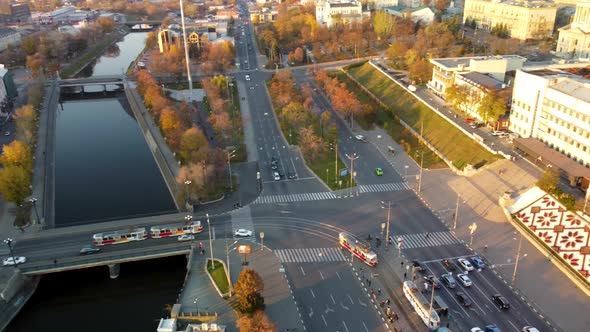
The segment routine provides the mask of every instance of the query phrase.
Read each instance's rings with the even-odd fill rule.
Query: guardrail
[[[187,254],[190,252],[190,244],[186,243],[176,243],[172,244],[167,244],[159,246],[153,249],[145,249],[141,248],[129,250],[125,253],[99,253],[90,255],[64,258],[58,258],[54,260],[30,263],[19,266],[20,271],[25,275],[32,275],[59,272],[77,269],[93,267],[149,259]]]

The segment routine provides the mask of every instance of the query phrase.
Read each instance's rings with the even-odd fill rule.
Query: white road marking
[[[313,308],[310,307],[310,311],[308,315],[310,318],[313,316],[314,312],[313,313]]]
[[[324,316],[322,315],[321,314],[322,318],[322,319],[324,323],[326,327],[327,325],[327,323]]]
[[[316,297],[312,289],[310,289],[311,294],[313,298],[317,298]]]
[[[332,294],[330,294],[330,297],[334,305],[335,304],[336,304],[335,300]]]
[[[359,299],[359,304],[362,306],[367,307],[367,304],[363,302]]]
[[[347,332],[349,331],[347,326],[345,322],[343,320],[342,322],[344,327],[346,331]]]
[[[323,275],[321,271],[319,271],[320,275],[323,281],[324,280],[325,280]]]
[[[513,330],[519,331],[519,329],[511,322],[513,321],[508,320],[508,323],[515,329]]]
[[[350,310],[348,306],[345,306],[341,301],[340,303],[341,307],[346,310]]]
[[[351,296],[347,294],[348,297],[352,305],[353,304],[354,306],[354,302],[351,297]]]
[[[362,324],[365,329],[365,332],[369,332],[369,331],[365,323],[364,322],[363,320],[362,323]]]
[[[339,272],[336,272],[336,274],[340,281],[341,279],[342,281],[342,279],[339,274]]]
[[[305,276],[306,275],[304,271],[302,266],[300,266],[300,268],[302,272],[303,276]]]

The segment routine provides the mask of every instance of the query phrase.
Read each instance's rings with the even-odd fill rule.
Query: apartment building
[[[573,21],[570,24],[559,29],[559,35],[556,50],[556,55],[566,58],[575,58],[590,59],[590,0],[579,0],[576,6],[576,10]]]
[[[340,1],[328,0],[321,0],[316,5],[316,21],[320,24],[329,27],[333,26],[336,23],[341,22],[346,24],[354,22],[361,22],[363,17],[362,4],[360,1],[352,0],[344,0]]]
[[[550,37],[552,34],[557,11],[557,7],[554,3],[545,1],[522,1],[510,0],[506,1],[488,0],[465,0],[463,22],[475,20],[478,28],[490,30],[498,25],[503,25],[508,28],[511,37],[522,40],[539,39]]]
[[[427,87],[436,94],[444,98],[446,89],[456,83],[456,76],[462,74],[473,72],[484,74],[500,82],[505,82],[506,72],[513,71],[522,67],[527,58],[517,55],[499,55],[497,56],[481,56],[453,58],[437,58],[429,60],[433,67],[432,79],[427,83]]]
[[[550,167],[555,167],[560,170],[562,175],[568,178],[572,186],[580,186],[587,189],[590,176],[590,121],[590,80],[564,71],[553,69],[538,69],[529,71],[517,70],[514,87],[509,129],[521,136],[514,140],[515,149],[523,154],[536,163]]]

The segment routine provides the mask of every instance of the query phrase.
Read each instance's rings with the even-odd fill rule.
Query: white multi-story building
[[[522,40],[547,38],[552,35],[554,25],[557,12],[557,6],[552,2],[540,0],[530,1],[523,1],[509,0],[505,1],[477,0],[465,0],[463,19],[464,25],[467,20],[474,20],[479,28],[490,30],[498,25],[503,25],[508,28],[511,37]]]
[[[390,6],[383,9],[389,14],[402,18],[406,18],[410,19],[413,23],[420,23],[426,25],[428,25],[434,21],[435,15],[434,11],[429,7],[418,7],[414,8],[403,6]]]
[[[21,36],[19,32],[11,28],[0,27],[0,52],[5,50],[8,46],[10,44],[14,45],[19,44],[21,40]]]
[[[518,55],[499,55],[497,56],[481,56],[453,58],[438,58],[429,60],[433,66],[433,71],[432,78],[427,85],[435,94],[444,97],[447,88],[456,83],[455,80],[456,75],[472,72],[476,72],[487,75],[501,82],[505,82],[505,76],[506,72],[522,68],[526,58]]]
[[[346,24],[354,22],[361,22],[363,17],[362,4],[360,1],[352,0],[332,1],[334,0],[326,0],[324,1],[319,1],[316,5],[316,20],[319,24],[323,24],[330,27],[339,21]]]
[[[532,156],[535,162],[557,167],[568,176],[572,185],[580,185],[583,178],[587,182],[590,177],[590,118],[590,80],[567,72],[553,69],[538,69],[529,71],[517,70],[514,87],[509,129],[523,137],[515,141],[516,148]]]
[[[582,58],[586,59],[590,58],[590,0],[579,0],[576,6],[576,11],[572,23],[559,29],[559,35],[556,50],[556,54],[561,57],[574,58]]]

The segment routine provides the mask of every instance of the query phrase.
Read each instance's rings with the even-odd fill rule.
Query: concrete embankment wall
[[[149,126],[145,117],[150,117],[136,90],[129,85],[126,80],[124,84],[125,93],[131,109],[143,133],[149,148],[163,177],[166,184],[178,210],[183,206],[183,202],[179,201],[178,197],[180,197],[179,192],[180,188],[175,178],[175,171],[171,168],[177,166],[171,165],[167,162],[161,147],[157,142],[159,141],[155,138],[157,134],[162,142],[163,140],[159,132],[152,132],[153,127]],[[167,148],[167,146],[162,148]]]

